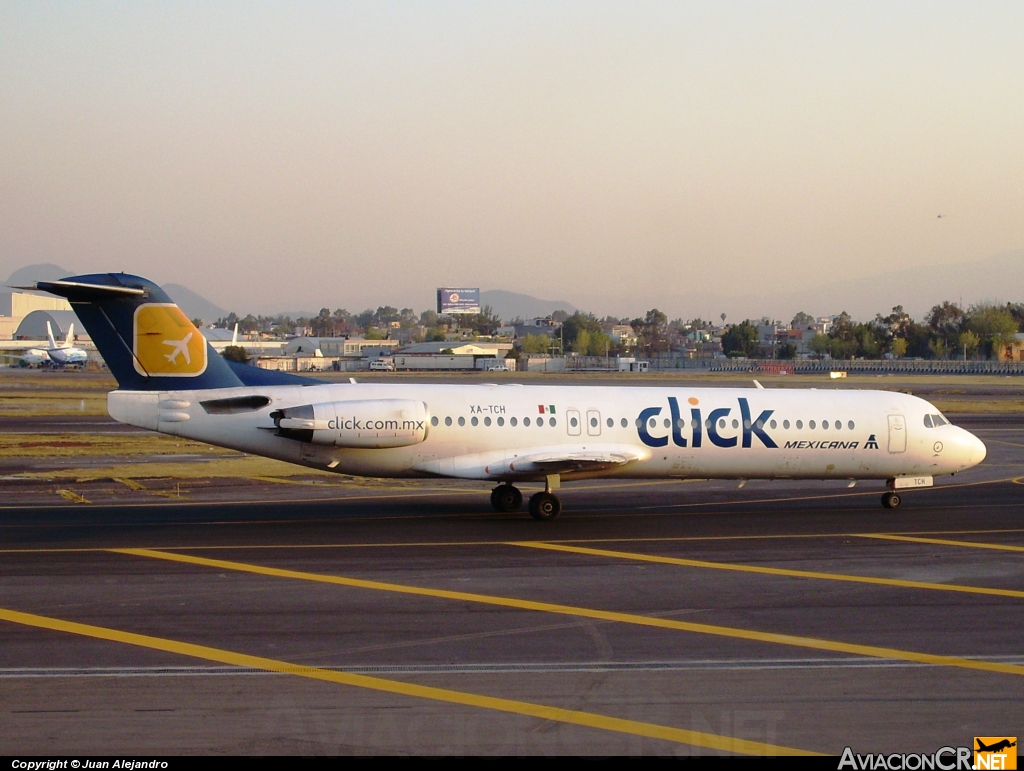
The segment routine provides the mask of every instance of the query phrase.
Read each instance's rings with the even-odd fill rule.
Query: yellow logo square
[[[134,319],[134,362],[136,370],[145,376],[180,377],[194,377],[203,373],[207,366],[207,341],[180,309],[172,303],[148,303],[136,307]]]
[[[973,768],[980,770],[1010,771],[1017,769],[1017,737],[1003,737],[974,737],[974,757]]]

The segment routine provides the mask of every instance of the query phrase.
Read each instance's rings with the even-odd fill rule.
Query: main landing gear
[[[491,505],[496,511],[503,512],[515,511],[521,507],[523,499],[522,493],[515,487],[510,484],[503,484],[495,488],[491,494]]]
[[[538,492],[530,498],[529,505],[529,510],[532,517],[541,521],[548,521],[553,520],[558,517],[561,511],[561,504],[559,499],[554,495],[548,492]]]
[[[896,492],[890,491],[883,494],[881,500],[883,507],[890,509],[897,509],[901,504],[901,496]]]
[[[545,491],[534,494],[529,500],[529,511],[532,517],[541,521],[550,521],[558,517],[561,512],[561,502],[551,491],[560,487],[560,477],[556,475],[550,475],[546,478]],[[496,511],[503,512],[515,511],[521,507],[523,499],[522,493],[513,485],[506,483],[494,488],[491,494],[491,505]]]

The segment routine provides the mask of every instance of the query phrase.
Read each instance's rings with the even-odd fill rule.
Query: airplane
[[[903,490],[932,486],[934,477],[958,473],[982,463],[987,448],[976,436],[950,423],[930,402],[911,395],[885,391],[744,388],[697,388],[685,386],[622,387],[561,385],[477,384],[332,383],[228,361],[217,355],[184,314],[156,283],[131,274],[105,273],[38,282],[34,288],[68,298],[119,384],[108,396],[108,413],[119,422],[331,472],[389,478],[453,478],[496,482],[490,502],[499,513],[520,509],[524,498],[516,484],[541,482],[545,488],[530,497],[528,511],[537,520],[554,520],[563,509],[556,492],[563,482],[590,478],[673,479],[775,479],[880,480],[888,486],[881,503],[888,508],[899,507]],[[165,353],[168,342],[176,346],[174,355]]]
[[[48,341],[48,346],[28,348],[17,353],[6,354],[5,358],[12,360],[20,360],[31,367],[79,365],[84,365],[88,358],[87,352],[83,349],[73,345],[74,335],[74,324],[70,324],[65,340],[60,343],[56,342],[50,322],[46,321]]]
[[[977,752],[990,752],[997,753],[1005,749],[1016,746],[1017,742],[1004,739],[997,742],[990,746],[985,745],[980,739],[975,739],[978,745]]]
[[[85,364],[88,358],[86,351],[73,345],[74,337],[74,324],[69,324],[68,330],[65,341],[59,345],[56,341],[49,321],[46,322],[49,347],[46,352],[52,362],[60,366]]]

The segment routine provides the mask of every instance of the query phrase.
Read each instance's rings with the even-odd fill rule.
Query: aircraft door
[[[572,436],[579,436],[581,433],[581,419],[579,410],[570,410],[566,412],[568,434]]]
[[[900,415],[888,415],[888,452],[892,454],[896,454],[905,452],[907,447],[907,431],[904,416]]]
[[[599,436],[601,433],[601,416],[599,410],[587,410],[587,431],[589,436]]]

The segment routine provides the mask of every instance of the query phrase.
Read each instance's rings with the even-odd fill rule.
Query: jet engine
[[[390,448],[414,445],[423,442],[427,435],[429,423],[426,405],[419,401],[394,399],[331,402],[284,408],[271,413],[278,436],[308,443],[350,448]]]

